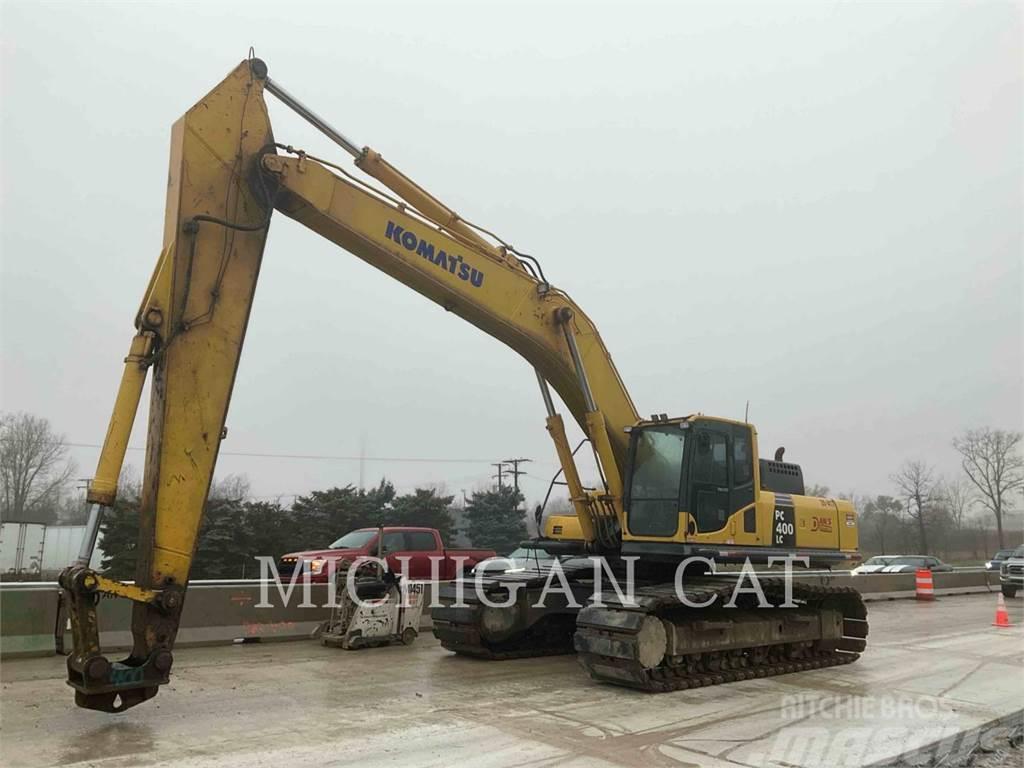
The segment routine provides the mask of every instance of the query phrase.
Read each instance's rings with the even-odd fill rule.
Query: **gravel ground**
[[[1022,749],[1022,727],[1019,725],[1013,728],[1000,728],[984,735],[981,739],[978,747],[970,756],[967,762],[962,764],[967,768],[1020,768],[1024,763],[1024,749]]]
[[[1019,746],[996,751],[991,753],[977,753],[969,764],[970,768],[1020,768],[1024,763],[1024,753]]]

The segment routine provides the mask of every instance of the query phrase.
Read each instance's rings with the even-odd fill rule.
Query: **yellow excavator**
[[[847,501],[805,496],[800,467],[781,459],[758,459],[757,433],[750,423],[699,415],[640,417],[592,320],[546,276],[538,261],[461,217],[368,148],[352,142],[270,77],[265,62],[250,56],[173,125],[163,247],[135,319],[136,328],[95,475],[88,491],[89,521],[79,557],[59,577],[74,642],[66,667],[79,706],[116,713],[147,700],[167,681],[192,561],[217,457],[272,214],[277,209],[509,346],[533,367],[547,414],[547,423],[575,514],[547,517],[534,545],[560,554],[597,557],[610,574],[633,572],[635,595],[596,594],[592,570],[564,568],[567,587],[554,595],[543,572],[508,573],[482,579],[482,591],[443,586],[434,616],[436,635],[451,652],[496,659],[575,651],[594,679],[654,691],[687,688],[851,662],[863,651],[868,629],[863,601],[853,589],[773,578],[760,579],[760,595],[738,589],[739,574],[707,565],[797,558],[819,567],[858,559],[857,516]],[[111,506],[147,374],[151,389],[135,583],[116,582],[88,568],[104,508]],[[264,94],[269,92],[354,157],[356,167],[385,190],[335,164],[274,140]],[[96,608],[100,595],[131,599],[133,647],[125,660],[111,662],[100,649]],[[588,442],[600,475],[599,488],[584,487],[575,454]],[[550,390],[556,391],[586,438],[573,450]]]

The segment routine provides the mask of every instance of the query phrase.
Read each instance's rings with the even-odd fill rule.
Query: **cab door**
[[[687,489],[686,507],[690,513],[687,538],[701,537],[705,541],[725,542],[734,540],[739,531],[752,536],[756,533],[756,521],[752,432],[749,426],[725,422],[697,421],[694,425],[692,445],[685,484]],[[742,511],[743,515],[733,516]]]
[[[728,457],[728,435],[726,431],[709,424],[701,424],[694,433],[694,445],[691,457],[688,507],[690,514],[690,522],[687,535],[711,533],[725,528],[730,512],[729,464]]]

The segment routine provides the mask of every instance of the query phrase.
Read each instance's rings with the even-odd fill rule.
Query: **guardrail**
[[[298,584],[286,605],[274,583],[250,579],[198,581],[190,582],[176,644],[180,646],[309,638],[318,625],[330,617],[327,584],[309,584],[309,602],[303,599],[303,585]],[[57,618],[58,585],[54,582],[0,582],[0,658],[54,654],[54,631]],[[869,600],[896,599],[914,596],[914,574],[871,574],[852,576],[847,573],[823,571],[796,571],[795,578],[831,584],[853,585]],[[118,599],[101,599],[98,614],[101,630],[101,643],[105,650],[127,649],[131,644],[130,623],[131,603]],[[976,568],[934,574],[936,595],[998,590],[998,573]],[[420,629],[428,629],[431,624],[429,612],[425,609]],[[269,606],[257,608],[264,596]],[[70,635],[65,635],[65,647],[70,649]],[[431,584],[424,599],[430,604]]]

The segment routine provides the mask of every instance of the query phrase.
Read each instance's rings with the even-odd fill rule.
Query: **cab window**
[[[697,532],[717,531],[725,525],[730,512],[728,469],[728,440],[724,433],[703,429],[696,432],[696,443],[691,472],[692,492],[690,500],[691,512],[696,524]]]
[[[752,442],[750,428],[742,425],[733,425],[732,432],[732,447],[731,451],[732,465],[732,476],[730,506],[734,512],[754,503],[753,460]],[[744,530],[750,532],[754,532],[745,525]]]
[[[703,533],[718,531],[725,527],[730,515],[752,505],[755,499],[752,436],[750,428],[744,425],[704,422],[696,432],[688,484],[690,491],[686,504],[693,520],[694,532]],[[756,513],[748,510],[743,519],[743,531],[752,533],[756,531]]]
[[[753,481],[753,465],[750,446],[750,435],[747,429],[738,426],[733,429],[733,454],[734,484],[740,486]]]
[[[630,531],[635,535],[670,536],[677,531],[680,506],[680,493],[684,451],[687,432],[676,425],[667,425],[663,427],[644,429],[636,436],[633,447],[633,472],[630,481],[628,522]]]
[[[404,534],[408,550],[417,551],[433,551],[437,548],[433,533],[426,531],[408,531]]]

